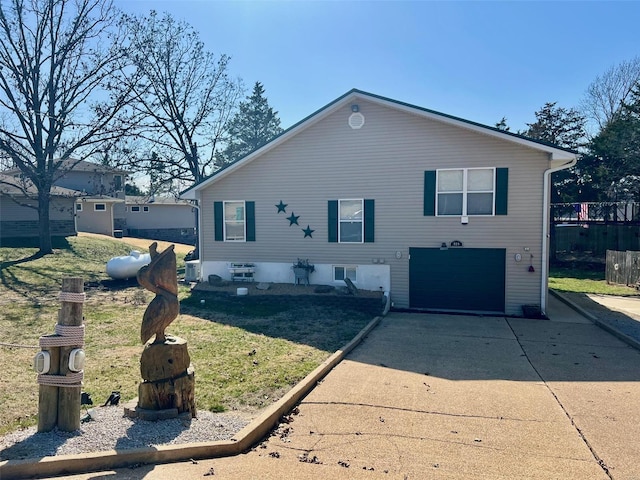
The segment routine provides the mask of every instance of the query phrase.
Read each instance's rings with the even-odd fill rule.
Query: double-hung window
[[[328,241],[339,243],[365,243],[374,242],[375,218],[375,201],[372,199],[341,199],[341,200],[328,200]]]
[[[437,171],[436,192],[437,216],[471,216],[494,215],[495,175],[495,168],[467,168],[463,169],[445,169]]]
[[[245,241],[245,235],[246,231],[245,226],[245,201],[226,201],[224,204],[224,237],[225,241]]]
[[[364,208],[362,199],[351,199],[347,200],[339,200],[339,237],[338,241],[341,243],[362,243],[364,226],[363,215]]]
[[[255,201],[218,201],[214,202],[214,241],[237,242],[256,242],[255,212]]]

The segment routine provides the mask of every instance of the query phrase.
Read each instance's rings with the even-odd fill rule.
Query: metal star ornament
[[[282,213],[280,212],[286,213],[286,210],[287,204],[283,204],[282,200],[278,203],[280,204],[275,205],[278,210],[277,213]]]
[[[308,225],[306,229],[302,229],[304,233],[304,238],[308,237],[312,238],[312,233],[316,230],[311,229],[309,225]]]
[[[287,216],[287,220],[289,220],[290,224],[290,226],[295,225],[293,224],[298,225],[298,220],[299,216],[295,216],[293,211],[292,213],[288,218]]]

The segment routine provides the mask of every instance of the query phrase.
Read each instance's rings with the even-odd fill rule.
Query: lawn
[[[559,291],[580,293],[625,296],[637,296],[639,292],[634,288],[621,285],[608,285],[605,279],[605,264],[600,265],[593,263],[574,263],[572,264],[562,264],[550,267],[549,280],[549,288]]]
[[[139,339],[142,316],[153,295],[132,281],[112,281],[105,273],[106,262],[114,256],[125,255],[134,248],[145,252],[138,241],[134,246],[122,240],[83,236],[69,239],[68,245],[45,257],[35,259],[36,248],[0,248],[0,332],[0,368],[3,373],[0,379],[0,434],[37,423],[38,387],[32,365],[40,336],[53,333],[60,304],[57,298],[63,276],[83,276],[87,300],[83,308],[86,330],[85,344],[86,358],[83,390],[90,393],[96,405],[104,403],[112,391],[118,390],[124,402],[135,398],[140,380],[139,361],[143,347]],[[167,329],[167,333],[186,339],[196,375],[196,401],[198,409],[216,411],[234,410],[252,416],[278,399],[335,351],[350,341],[372,318],[372,314],[354,309],[339,309],[290,300],[258,301],[248,297],[241,306],[231,301],[199,301],[208,297],[206,292],[192,292],[188,286],[180,284],[181,314]],[[184,250],[177,255],[179,273],[184,271]]]

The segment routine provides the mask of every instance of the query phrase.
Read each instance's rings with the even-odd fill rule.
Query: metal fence
[[[640,251],[621,251],[607,250],[606,255],[606,283],[633,286],[639,285],[640,280]]]

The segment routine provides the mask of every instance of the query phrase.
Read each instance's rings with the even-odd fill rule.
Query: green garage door
[[[505,310],[505,249],[480,249],[458,248],[441,249],[437,248],[410,248],[410,308],[422,309],[503,313]]]

